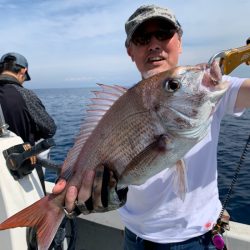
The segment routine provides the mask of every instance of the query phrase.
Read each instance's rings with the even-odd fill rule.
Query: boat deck
[[[100,250],[98,249],[107,250],[123,250],[123,231],[124,227],[116,210],[102,214],[97,214],[83,215],[77,218],[77,228],[78,232],[76,246],[76,250]],[[250,225],[247,225],[231,221],[230,222],[230,231],[225,231],[224,238],[229,250],[250,250]]]
[[[117,211],[111,211],[104,213],[95,213],[87,215],[81,215],[76,219],[77,229],[76,250],[123,250],[123,239],[124,227],[122,223],[119,215]],[[227,246],[229,250],[250,250],[250,225],[243,224],[231,221],[229,222],[230,230],[224,233],[224,238]],[[53,183],[46,183],[47,190],[51,190],[54,185]]]
[[[104,213],[95,213],[87,215],[83,215],[79,216],[76,220],[77,228],[76,250],[123,250],[123,241],[124,227],[122,223],[119,215],[117,211],[112,211]],[[250,225],[243,224],[231,221],[229,222],[230,230],[224,233],[224,238],[227,246],[229,250],[250,250]],[[49,184],[45,186],[50,189],[54,184]]]

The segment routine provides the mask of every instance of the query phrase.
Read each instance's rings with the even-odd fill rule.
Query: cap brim
[[[27,70],[25,74],[26,76],[25,82],[26,81],[32,80],[31,79],[31,78],[28,73]]]

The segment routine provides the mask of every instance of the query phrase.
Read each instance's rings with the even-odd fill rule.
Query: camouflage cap
[[[154,5],[144,5],[140,7],[129,17],[129,18],[125,24],[125,28],[127,36],[127,38],[125,42],[125,46],[128,47],[129,44],[132,36],[137,28],[144,22],[150,19],[154,18],[158,18],[163,19],[173,24],[182,36],[183,31],[180,24],[171,10]]]

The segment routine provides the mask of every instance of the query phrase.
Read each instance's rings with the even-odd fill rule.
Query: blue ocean
[[[93,88],[83,88],[79,89],[40,89],[35,91],[43,102],[47,110],[52,116],[54,118],[58,128],[55,137],[56,145],[51,152],[51,159],[58,163],[62,163],[72,145],[77,134],[81,123],[85,115],[86,104],[88,103],[88,97],[93,96],[90,91],[95,89]],[[218,170],[219,174],[218,179],[221,202],[223,202],[229,189],[236,172],[243,149],[250,134],[250,126],[249,122],[250,118],[250,111],[246,111],[243,116],[239,117],[226,116],[222,122],[218,148]],[[241,167],[237,180],[234,186],[227,205],[226,208],[231,217],[231,220],[242,223],[250,224],[250,191],[250,152],[248,152]],[[51,181],[55,181],[55,173],[46,171],[46,178]]]

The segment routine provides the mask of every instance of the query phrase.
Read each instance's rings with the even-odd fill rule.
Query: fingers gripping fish
[[[203,65],[179,67],[161,73],[141,81],[129,89],[117,86],[99,85],[103,90],[95,92],[96,97],[91,99],[90,109],[77,137],[74,145],[69,152],[63,164],[61,177],[67,179],[67,185],[63,192],[57,195],[50,194],[1,223],[0,230],[16,227],[36,227],[39,249],[43,250],[48,248],[64,216],[63,208],[67,188],[73,185],[79,188],[81,184],[81,179],[87,169],[94,169],[101,165],[105,165],[115,173],[118,178],[118,189],[126,187],[131,184],[138,185],[143,183],[149,178],[166,168],[173,169],[176,175],[175,183],[176,193],[183,200],[188,189],[185,180],[185,164],[182,159],[187,152],[206,135],[211,122],[214,109],[228,87],[222,80],[219,67],[215,62],[208,66]]]

